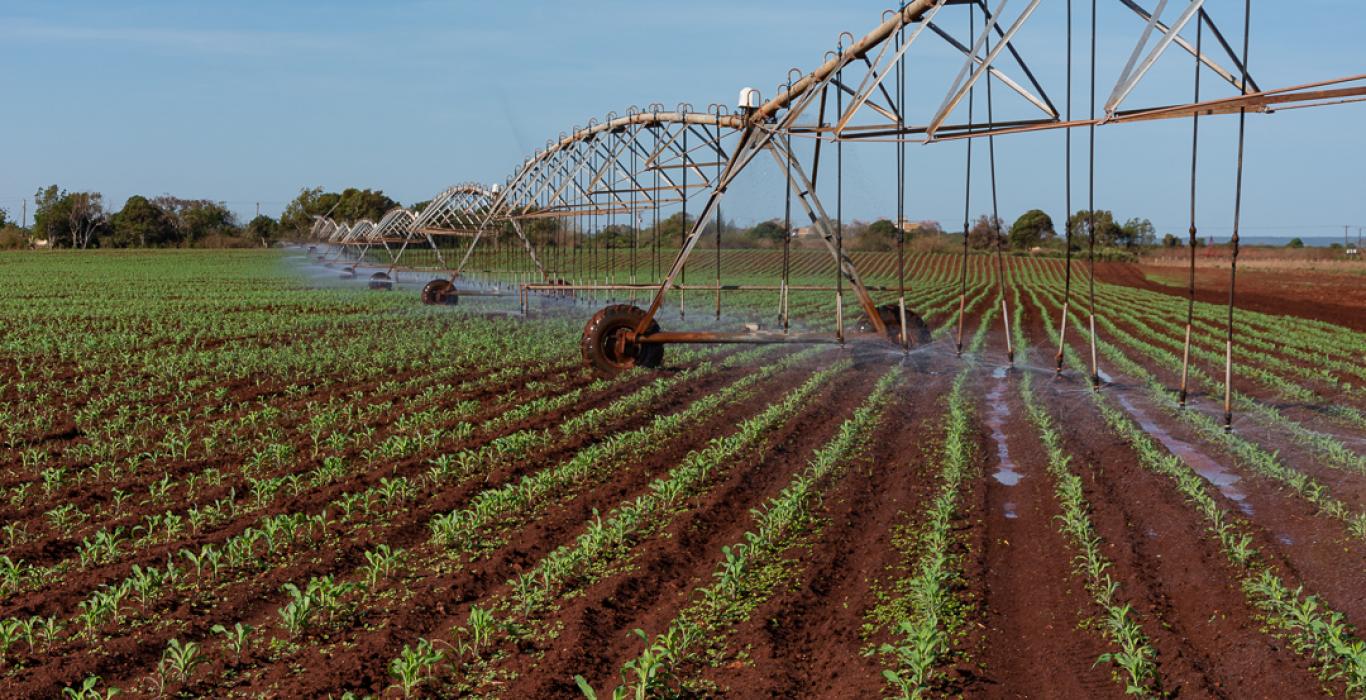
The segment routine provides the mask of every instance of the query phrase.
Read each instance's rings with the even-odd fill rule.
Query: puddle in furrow
[[[1203,478],[1218,489],[1223,495],[1235,503],[1244,514],[1253,515],[1253,508],[1246,498],[1246,494],[1234,485],[1242,479],[1190,444],[1176,438],[1159,426],[1141,409],[1136,406],[1121,394],[1115,393],[1115,397],[1120,404],[1139,424],[1142,429],[1163,444],[1168,451],[1180,458]]]
[[[1018,519],[1017,505],[1013,502],[1007,501],[1004,505],[1004,516],[1008,519]]]
[[[991,372],[994,380],[992,387],[986,396],[989,406],[986,422],[991,431],[991,435],[997,446],[998,460],[997,470],[993,473],[993,479],[1006,486],[1016,486],[1024,475],[1017,470],[1010,454],[1004,429],[1011,412],[1004,398],[1007,387],[1006,379],[1007,367],[998,367]],[[1012,504],[1007,504],[1007,517],[1014,517]]]
[[[1294,541],[1292,537],[1286,534],[1278,534],[1277,539],[1280,544],[1287,545],[1293,545]]]

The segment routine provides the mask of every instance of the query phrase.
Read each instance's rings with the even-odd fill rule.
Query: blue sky
[[[565,129],[630,105],[733,102],[739,88],[752,84],[769,96],[791,66],[812,69],[842,29],[862,36],[888,6],[868,1],[539,3],[520,0],[497,2],[12,2],[0,3],[0,205],[18,218],[21,200],[43,184],[102,191],[114,209],[138,192],[222,200],[246,218],[255,207],[273,215],[305,185],[378,187],[404,203],[426,199],[449,184],[469,180],[502,181],[531,150]],[[1246,234],[1341,235],[1341,224],[1366,225],[1362,164],[1366,159],[1366,104],[1249,117]],[[1252,71],[1263,88],[1366,72],[1366,48],[1358,37],[1366,12],[1355,0],[1286,4],[1254,2]],[[1183,232],[1186,225],[1189,122],[1100,129],[1096,203],[1121,217],[1146,216],[1162,231]],[[1007,221],[1032,206],[1062,214],[1061,134],[1042,134],[997,140],[1000,210]],[[962,217],[964,155],[961,143],[911,147],[911,215],[957,227]],[[1210,119],[1203,128],[1200,226],[1209,235],[1225,235],[1231,222],[1234,119]],[[895,211],[889,146],[863,144],[846,148],[846,216],[868,219]],[[1017,43],[1059,104],[1063,61],[1062,0],[1046,0]],[[1101,93],[1104,97],[1143,26],[1114,0],[1101,0]],[[959,64],[927,36],[924,51],[913,55],[913,103],[922,114],[938,106]],[[770,174],[758,169],[728,198],[727,216],[748,222],[778,214],[783,202]],[[1173,51],[1126,105],[1158,104],[1189,99],[1190,62]],[[1210,0],[1206,6],[1228,35],[1240,34],[1242,1]],[[1085,133],[1076,134],[1074,210],[1085,202]],[[943,23],[967,33],[962,8],[949,8]],[[974,214],[986,211],[986,181],[974,184]],[[1077,0],[1078,23],[1086,23],[1085,0]],[[1001,95],[1001,114],[1015,114],[1007,96]],[[1086,108],[1080,82],[1076,94],[1078,114]]]

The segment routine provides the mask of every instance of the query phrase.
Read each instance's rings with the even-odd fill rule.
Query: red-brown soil
[[[918,532],[940,487],[946,398],[959,371],[965,371],[974,451],[952,524],[959,626],[934,676],[934,693],[974,698],[1123,697],[1115,666],[1098,659],[1116,647],[1105,635],[1103,616],[1076,565],[1077,549],[1058,528],[1061,509],[1041,437],[1025,411],[1020,381],[1031,375],[1036,398],[1057,425],[1121,599],[1155,651],[1162,693],[1181,698],[1294,698],[1343,693],[1340,682],[1322,681],[1310,661],[1272,629],[1241,588],[1241,575],[1171,478],[1144,468],[1135,449],[1110,429],[1075,370],[1055,377],[1044,318],[1027,297],[1014,317],[1030,341],[1007,371],[999,318],[973,365],[954,357],[951,336],[911,362],[866,451],[824,484],[810,534],[787,552],[786,577],[746,620],[717,633],[718,660],[684,666],[685,680],[725,697],[882,697],[892,692],[882,675],[890,657],[873,653],[894,631],[865,627],[893,581],[912,574],[896,533]],[[171,682],[166,690],[202,696],[329,697],[345,691],[397,698],[388,664],[420,638],[447,641],[473,610],[508,599],[512,580],[632,498],[712,438],[725,435],[848,350],[831,349],[758,383],[754,395],[715,411],[611,474],[574,486],[566,497],[514,517],[511,526],[488,533],[487,550],[452,554],[431,542],[431,517],[467,506],[478,493],[551,469],[585,448],[684,408],[753,371],[736,366],[681,385],[645,409],[586,434],[564,436],[474,474],[426,489],[362,522],[336,522],[322,542],[290,548],[260,570],[228,571],[219,579],[188,577],[176,594],[124,602],[123,621],[80,635],[80,601],[142,567],[161,565],[180,548],[220,543],[276,513],[335,514],[334,500],[399,477],[418,480],[437,456],[484,445],[522,430],[552,430],[569,417],[631,395],[659,375],[646,373],[594,390],[572,360],[438,400],[475,402],[467,421],[478,425],[513,408],[501,398],[533,379],[545,383],[523,401],[585,390],[577,404],[446,441],[402,458],[366,461],[359,446],[342,451],[355,468],[337,480],[98,566],[74,566],[67,574],[0,598],[0,617],[58,616],[71,631],[37,652],[18,642],[6,653],[1,697],[54,697],[91,674],[132,696],[151,696],[161,654],[171,639],[203,643],[207,659],[188,683]],[[618,684],[622,666],[642,652],[636,628],[657,636],[710,584],[723,552],[755,524],[753,513],[781,491],[861,404],[889,362],[862,362],[836,376],[763,441],[728,463],[701,496],[678,505],[659,532],[627,544],[623,560],[526,622],[536,634],[502,639],[485,658],[495,674],[465,689],[508,698],[576,698],[575,674],[601,690]],[[1209,486],[1216,501],[1252,538],[1261,560],[1293,589],[1301,585],[1358,630],[1366,629],[1366,542],[1282,483],[1257,473],[1151,398],[1138,378],[1107,369],[1103,397],[1239,477],[1234,491]],[[82,539],[110,526],[132,527],[148,515],[228,497],[248,503],[240,451],[158,470],[179,478],[215,465],[228,475],[222,487],[173,495],[170,505],[134,502],[116,516],[100,509],[114,488],[147,490],[139,474],[68,484],[21,504],[0,501],[0,519],[28,522],[32,540],[7,545],[6,554],[40,566],[72,560]],[[380,390],[381,380],[320,376],[305,390],[244,380],[230,385],[223,402],[243,407],[185,421],[195,436],[260,404],[279,408],[289,417],[278,425],[297,457],[255,476],[301,475],[316,467],[300,414],[313,401],[395,402],[395,411],[372,420],[376,441],[390,435],[425,387],[422,370],[410,369],[385,378],[417,381],[400,390]],[[1353,276],[1253,269],[1239,276],[1239,306],[1275,314],[1292,314],[1366,331],[1366,298]],[[292,638],[281,625],[282,586],[321,576],[360,581],[365,553],[382,544],[407,550],[403,568],[342,619]],[[1366,477],[1328,463],[1257,417],[1238,417],[1237,433],[1326,486],[1354,514],[1366,507]],[[1322,416],[1323,405],[1292,405],[1257,383],[1240,381],[1237,389],[1361,453],[1359,434]],[[1097,268],[1102,280],[1178,297],[1171,267],[1106,263]],[[78,470],[90,465],[65,455],[88,438],[64,420],[45,435],[55,463]],[[239,622],[258,629],[251,647],[240,656],[228,654],[211,626]],[[6,448],[2,487],[41,482],[40,471],[17,464],[21,448]],[[95,515],[64,534],[48,522],[44,512],[68,502]],[[1226,270],[1201,268],[1199,299],[1221,304]],[[453,696],[467,679],[445,664],[422,692]],[[1173,372],[1116,339],[1120,351],[1168,386],[1178,380]],[[1359,406],[1357,396],[1335,394],[1329,382],[1306,382],[1325,401]],[[1217,398],[1197,391],[1190,410],[1217,412]],[[480,369],[442,378],[444,385],[479,380]],[[1082,333],[1071,331],[1068,344],[1083,357],[1088,350]],[[178,399],[169,395],[152,402],[172,416]],[[1120,320],[1120,329],[1137,334],[1154,327]],[[1053,296],[1044,293],[1044,314],[1058,318]],[[974,329],[990,294],[966,324]]]
[[[1305,317],[1366,331],[1366,273],[1348,274],[1297,269],[1246,269],[1240,266],[1236,281],[1236,302],[1239,307],[1266,313]],[[1187,297],[1188,269],[1183,266],[1121,263],[1097,263],[1097,278],[1102,281],[1180,297]],[[1197,262],[1196,277],[1196,300],[1217,304],[1227,304],[1230,273],[1225,259],[1220,266]]]

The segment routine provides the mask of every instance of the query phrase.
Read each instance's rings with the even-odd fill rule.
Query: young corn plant
[[[255,629],[250,625],[238,622],[232,628],[228,628],[221,624],[217,624],[212,627],[211,632],[224,637],[224,643],[231,652],[240,659],[245,653],[250,643],[250,635]]]
[[[390,662],[389,673],[396,681],[396,685],[407,699],[412,697],[419,687],[432,677],[433,667],[444,659],[444,652],[435,648],[429,640],[419,639],[414,646],[405,646],[400,655]]]
[[[85,678],[79,685],[63,688],[62,697],[71,700],[107,700],[121,693],[117,688],[111,688],[100,690],[98,686],[102,680],[100,676],[94,675]]]
[[[163,689],[167,678],[171,678],[183,684],[188,682],[196,669],[205,661],[199,645],[194,642],[181,642],[177,639],[172,639],[163,653],[159,666]]]

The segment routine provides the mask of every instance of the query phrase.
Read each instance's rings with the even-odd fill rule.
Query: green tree
[[[272,218],[266,215],[257,215],[246,226],[244,232],[247,236],[253,240],[259,240],[263,246],[268,246],[277,236],[279,227],[277,222]]]
[[[353,222],[365,219],[377,222],[382,218],[385,213],[400,205],[379,190],[348,188],[341,193],[333,216],[335,220]]]
[[[1304,243],[1300,237],[1294,237],[1286,244],[1286,248],[1299,249],[1304,247]]]
[[[68,193],[54,185],[38,190],[35,194],[34,237],[49,240],[49,245],[56,247],[86,248],[98,245],[101,235],[107,232],[108,221],[103,206],[102,194],[95,192]]]
[[[174,245],[177,241],[177,233],[175,224],[167,213],[151,201],[140,195],[128,197],[122,209],[111,218],[112,231],[110,237],[110,244],[116,247],[140,247]]]
[[[1083,248],[1087,245],[1090,225],[1094,224],[1095,240],[1097,247],[1103,247],[1114,246],[1122,235],[1120,228],[1116,223],[1112,212],[1105,210],[1095,210],[1093,220],[1091,212],[1084,210],[1080,210],[1068,218],[1068,229],[1071,233],[1076,247]]]
[[[234,236],[239,232],[236,217],[223,203],[209,200],[189,200],[166,195],[162,195],[151,200],[170,217],[176,227],[178,245],[190,245],[212,236]]]
[[[690,231],[694,223],[694,218],[690,215],[685,218],[680,211],[659,222],[658,233],[660,244],[665,247],[678,245],[682,236]],[[642,245],[645,238],[651,238],[652,234],[647,234],[642,237]]]
[[[1168,233],[1163,236],[1162,242],[1163,248],[1176,248],[1181,247],[1181,240],[1171,233]]]
[[[774,219],[758,223],[752,228],[748,232],[749,237],[756,241],[768,242],[779,244],[785,239],[787,234],[783,225],[779,220]]]
[[[538,247],[554,247],[559,245],[562,231],[561,220],[547,217],[529,219],[521,224],[524,234]],[[515,231],[508,232],[515,237]]]
[[[855,243],[857,249],[867,251],[888,251],[895,250],[899,231],[896,224],[886,219],[880,219],[868,225],[861,233]]]
[[[47,240],[52,247],[63,247],[72,245],[74,240],[70,232],[70,202],[65,191],[54,184],[36,191],[34,197],[35,210],[32,234],[37,240]]]
[[[8,212],[4,208],[0,208],[0,228],[2,228],[8,224],[7,218]]]
[[[1000,245],[1004,245],[1005,241],[1004,224],[1000,218],[986,215],[982,215],[974,223],[968,233],[968,243],[971,248],[979,250],[994,250]]]
[[[279,224],[281,231],[298,235],[308,231],[312,226],[315,216],[328,216],[339,222],[354,222],[365,218],[377,223],[385,213],[400,205],[379,190],[348,188],[339,193],[326,192],[320,187],[301,189],[299,195],[287,205],[280,218]],[[423,202],[423,207],[430,202]]]
[[[1051,217],[1040,209],[1032,209],[1021,215],[1011,227],[1009,235],[1009,244],[1012,249],[1021,250],[1028,250],[1047,240],[1057,237]]]
[[[326,192],[320,187],[301,189],[299,195],[287,205],[280,218],[279,224],[282,231],[297,235],[301,235],[309,231],[313,224],[314,217],[328,215],[340,201],[340,195]]]
[[[596,245],[615,249],[620,248],[624,249],[630,248],[632,240],[632,227],[622,224],[613,224],[604,227],[598,231],[594,238]]]
[[[1115,243],[1126,248],[1132,249],[1154,245],[1156,241],[1155,227],[1148,219],[1135,217],[1130,219],[1120,227],[1119,236]]]

